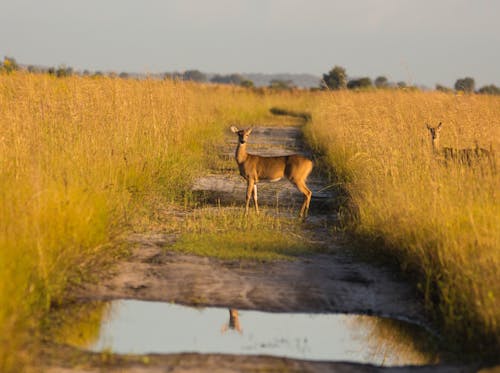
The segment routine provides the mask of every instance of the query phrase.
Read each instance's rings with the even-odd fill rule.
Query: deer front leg
[[[253,197],[256,213],[259,214],[258,200],[257,195],[257,184],[254,184],[253,191]]]
[[[250,178],[247,181],[247,190],[246,197],[245,214],[248,215],[249,211],[249,206],[251,197],[252,197],[254,185],[254,180]]]

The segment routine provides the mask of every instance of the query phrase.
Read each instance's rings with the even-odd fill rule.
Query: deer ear
[[[431,127],[427,122],[426,125],[427,129],[429,129],[430,131]]]
[[[230,127],[230,128],[233,133],[237,133],[239,131],[237,127],[233,126]]]
[[[440,130],[442,126],[442,122],[440,122],[436,128],[438,129],[436,130]]]
[[[254,128],[250,128],[246,130],[247,134],[250,135],[253,129]]]

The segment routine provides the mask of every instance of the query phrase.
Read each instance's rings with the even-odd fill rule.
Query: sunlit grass
[[[500,343],[500,228],[500,174],[492,169],[487,160],[472,167],[452,162],[445,163],[434,156],[425,123],[436,124],[443,121],[442,145],[457,148],[474,148],[476,143],[484,148],[500,149],[500,102],[499,98],[473,95],[456,96],[437,93],[405,92],[386,92],[344,93],[327,94],[313,112],[313,123],[307,128],[307,137],[331,168],[334,181],[338,182],[349,195],[352,209],[346,222],[357,236],[378,244],[374,249],[374,254],[382,251],[399,260],[401,267],[416,274],[427,306],[436,316],[452,344],[468,348],[475,353],[491,354],[498,350]]]

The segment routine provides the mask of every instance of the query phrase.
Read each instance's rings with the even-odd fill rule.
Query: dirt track
[[[90,285],[80,290],[79,299],[113,299],[128,298],[174,302],[187,305],[217,306],[268,311],[310,312],[319,311],[373,314],[408,320],[421,324],[426,324],[422,307],[416,300],[415,293],[410,286],[396,278],[389,268],[383,268],[359,261],[349,247],[335,242],[325,227],[326,222],[334,220],[335,216],[325,205],[333,204],[334,195],[318,191],[328,184],[314,173],[308,183],[315,194],[311,205],[311,217],[304,226],[308,237],[313,236],[328,248],[328,254],[309,255],[294,261],[278,261],[270,263],[259,263],[252,261],[227,261],[195,256],[184,255],[163,250],[176,237],[159,234],[137,234],[127,237],[132,244],[133,256],[116,267],[116,275],[99,284]],[[253,131],[251,141],[261,146],[253,151],[266,155],[283,154],[301,151],[300,131],[295,127],[278,127],[274,128],[257,128]],[[244,199],[245,182],[238,174],[236,168],[231,174],[214,174],[199,179],[194,187],[198,191],[203,190],[219,204],[233,204]],[[299,206],[303,198],[288,181],[259,185],[259,200],[261,204],[274,205],[277,199],[282,207]],[[235,143],[229,142],[226,157],[232,157]]]
[[[309,184],[314,196],[311,205],[311,217],[303,227],[327,248],[327,253],[301,257],[294,261],[279,261],[268,263],[259,263],[252,261],[227,261],[181,254],[165,251],[164,247],[173,242],[176,237],[158,233],[134,234],[126,239],[132,244],[132,255],[114,268],[113,275],[97,284],[88,285],[76,290],[75,296],[81,300],[135,299],[174,302],[186,305],[228,307],[268,311],[295,312],[343,312],[381,315],[409,321],[425,326],[429,325],[413,288],[396,277],[390,269],[366,263],[356,257],[348,245],[335,242],[325,226],[336,218],[330,207],[335,204],[335,196],[324,191],[327,182],[314,173]],[[280,358],[218,355],[173,354],[152,356],[148,365],[141,364],[139,359],[132,359],[106,367],[106,371],[112,370],[132,372],[199,371],[215,370],[220,371],[335,371],[339,372],[397,370],[399,368],[379,368],[367,365],[334,362],[330,363],[308,362]],[[298,128],[256,128],[252,135],[248,151],[268,155],[303,151]],[[219,204],[243,203],[245,185],[235,166],[231,173],[209,175],[199,180],[193,188]],[[259,190],[259,201],[262,205],[299,206],[302,198],[288,182],[262,186]],[[475,371],[472,367],[428,366],[411,369],[418,371]],[[56,353],[50,364],[52,371],[79,371],[58,360]],[[223,156],[232,157],[236,141],[229,140]],[[99,371],[102,367],[91,360],[82,371]],[[60,352],[68,353],[68,347],[61,347]]]

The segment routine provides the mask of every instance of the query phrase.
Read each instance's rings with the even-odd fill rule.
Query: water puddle
[[[328,314],[268,313],[253,311],[241,311],[218,308],[207,308],[199,309],[166,303],[131,300],[121,300],[104,303],[105,312],[101,312],[103,319],[98,332],[90,333],[91,337],[77,340],[66,339],[67,343],[96,352],[105,350],[123,354],[174,353],[188,352],[267,355],[312,360],[347,361],[389,366],[398,365],[435,363],[439,361],[432,337],[420,328],[403,322],[371,316]]]

